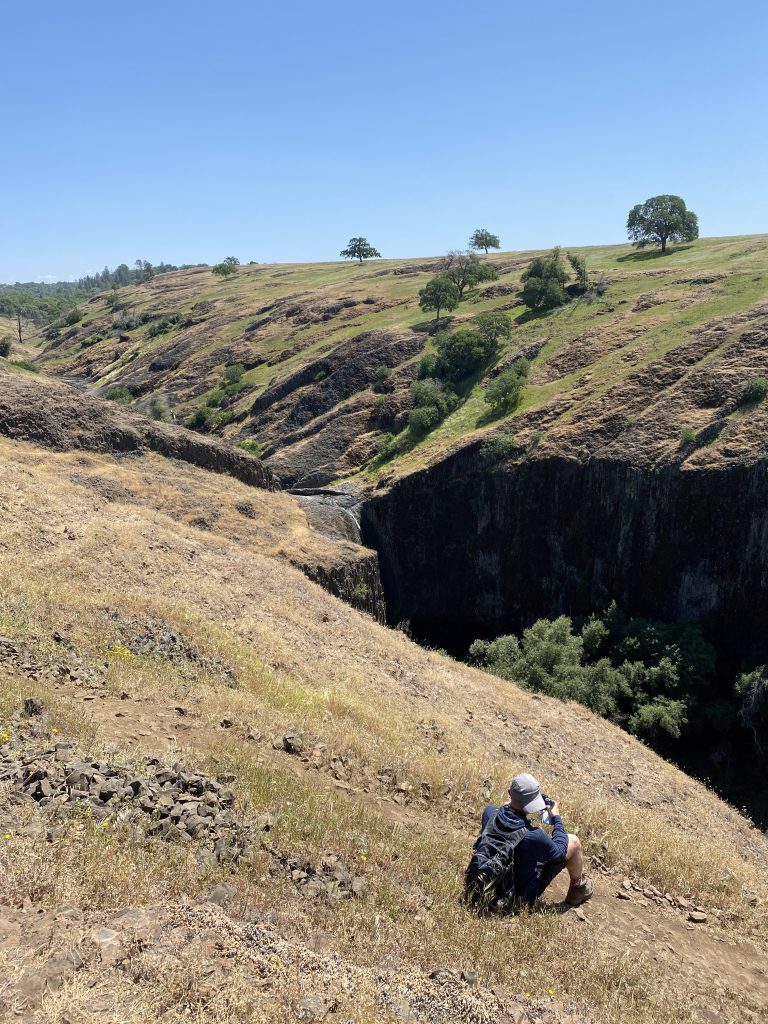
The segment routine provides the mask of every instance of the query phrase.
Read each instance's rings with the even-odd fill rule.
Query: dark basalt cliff
[[[625,611],[672,621],[687,619],[704,623],[723,653],[766,643],[768,619],[768,460],[714,467],[685,469],[675,465],[644,469],[625,461],[594,458],[582,462],[562,457],[534,457],[488,470],[474,445],[429,468],[400,480],[386,493],[371,498],[362,511],[363,541],[378,550],[390,621],[409,620],[414,636],[459,653],[473,637],[516,631],[541,616],[586,615],[616,600]]]

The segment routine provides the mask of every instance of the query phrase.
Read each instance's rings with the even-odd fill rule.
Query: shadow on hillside
[[[455,322],[455,318],[448,316],[442,316],[439,320],[434,318],[411,325],[411,330],[417,333],[423,333],[433,335],[442,331],[451,329]]]
[[[692,248],[692,245],[688,245],[671,247],[664,252],[660,250],[640,250],[631,252],[623,256],[617,257],[617,262],[642,262],[656,259],[678,253],[686,250]]]
[[[534,310],[528,309],[513,319],[513,326],[520,326],[535,321],[543,320],[572,306],[572,301],[567,301],[563,304],[550,309]]]
[[[510,415],[516,410],[518,403],[514,405],[501,407],[490,407],[478,417],[475,424],[476,428],[480,428],[489,425]]]

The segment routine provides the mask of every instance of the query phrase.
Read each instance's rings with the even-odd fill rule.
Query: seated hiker
[[[509,790],[510,801],[500,807],[489,805],[483,812],[481,833],[475,844],[472,860],[467,870],[467,900],[490,909],[502,910],[517,903],[532,906],[562,868],[567,868],[571,880],[565,902],[577,907],[592,896],[593,888],[591,880],[584,874],[583,856],[579,838],[566,832],[560,817],[558,805],[542,794],[538,781],[531,774],[520,774],[512,780]],[[551,837],[542,827],[530,821],[528,815],[537,814],[547,809],[552,829]]]

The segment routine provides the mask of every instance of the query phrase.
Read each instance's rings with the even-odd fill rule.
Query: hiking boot
[[[579,884],[571,882],[565,900],[566,903],[573,907],[577,907],[591,898],[593,894],[593,886],[592,882],[588,877],[584,876],[583,882]]]

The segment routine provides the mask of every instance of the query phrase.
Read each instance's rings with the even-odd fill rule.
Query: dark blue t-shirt
[[[526,816],[514,810],[506,803],[500,809],[491,804],[484,809],[482,820],[483,829],[497,811],[502,816],[501,821],[506,829],[526,828],[527,832],[521,839],[514,852],[514,878],[515,896],[532,905],[552,878],[552,872],[544,870],[547,865],[563,865],[566,859],[568,844],[568,835],[559,816],[552,816],[552,837],[541,828],[532,824]]]

